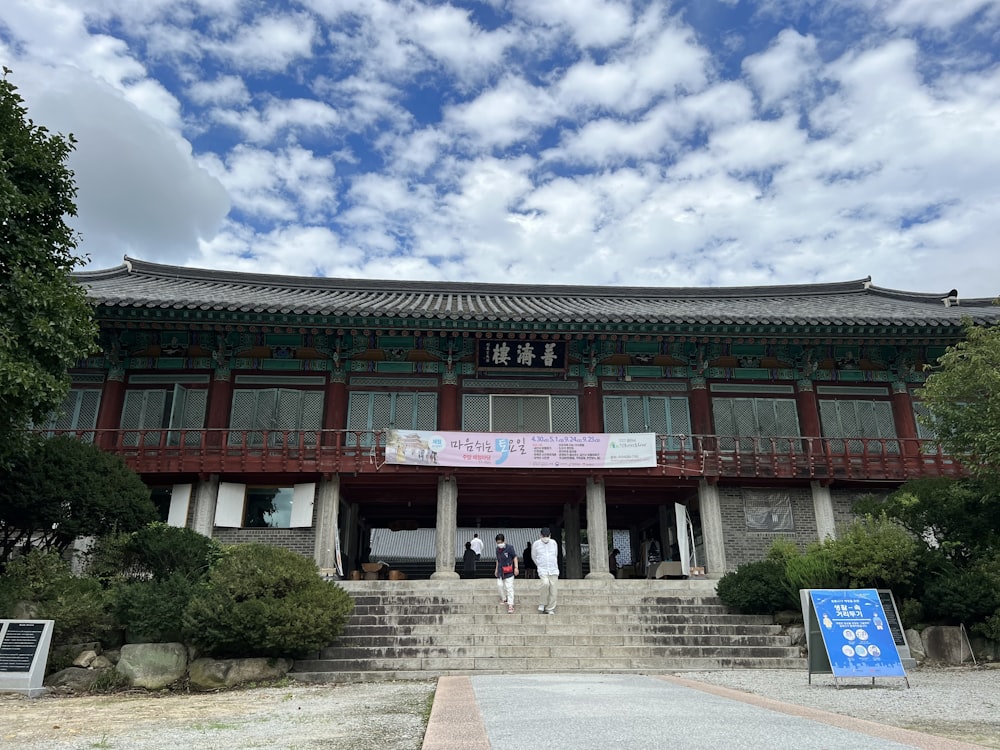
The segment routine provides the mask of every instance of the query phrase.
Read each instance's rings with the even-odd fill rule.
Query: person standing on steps
[[[483,541],[479,538],[478,533],[474,533],[472,540],[470,541],[471,547],[475,555],[476,560],[479,560],[483,551],[484,547]]]
[[[476,578],[476,566],[477,556],[473,550],[470,542],[465,542],[465,550],[463,556],[463,568],[462,577],[468,579]]]
[[[508,613],[514,613],[514,579],[519,573],[519,564],[517,554],[512,547],[506,544],[504,534],[498,533],[496,537],[496,561],[495,574],[502,603],[507,604]]]
[[[540,538],[533,543],[531,549],[533,562],[536,568],[539,581],[539,597],[538,612],[550,615],[554,614],[557,600],[557,582],[559,574],[558,561],[558,544],[552,539],[549,528],[541,528],[540,533]]]

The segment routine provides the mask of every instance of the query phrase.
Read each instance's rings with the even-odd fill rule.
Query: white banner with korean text
[[[549,434],[449,432],[410,430],[388,430],[384,461],[390,464],[463,467],[472,466],[515,468],[638,468],[656,466],[656,433],[553,433]]]

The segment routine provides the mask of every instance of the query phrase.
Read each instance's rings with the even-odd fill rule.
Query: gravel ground
[[[0,694],[0,745],[26,750],[178,750],[213,750],[217,748],[336,748],[342,750],[420,750],[436,681],[405,681],[319,686],[298,683],[206,694],[152,694],[136,692],[99,696],[49,695],[33,699],[13,694]],[[910,688],[900,679],[842,680],[839,690],[830,675],[814,675],[810,685],[805,672],[789,670],[755,670],[676,673],[684,679],[732,688],[782,701],[1000,749],[1000,669],[919,669],[909,673]]]
[[[981,745],[1000,749],[1000,668],[925,668],[908,672],[910,688],[901,678],[877,678],[873,686],[869,679],[841,679],[838,689],[831,675],[813,675],[810,685],[807,673],[791,670],[759,670],[677,673],[677,677],[730,688],[781,701]]]

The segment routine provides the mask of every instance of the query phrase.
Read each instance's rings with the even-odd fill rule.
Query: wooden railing
[[[384,465],[385,431],[295,430],[166,429],[120,430],[46,431],[46,435],[67,434],[93,443],[121,457],[136,471],[145,475],[165,473],[241,473],[438,472],[444,467]],[[745,437],[710,435],[657,435],[657,464],[656,468],[607,470],[609,474],[646,474],[683,478],[793,478],[815,480],[877,480],[900,481],[919,478],[964,476],[966,472],[956,460],[942,453],[935,441],[891,438]]]

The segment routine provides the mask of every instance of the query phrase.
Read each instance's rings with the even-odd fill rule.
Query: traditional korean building
[[[603,540],[581,555],[581,540],[625,539],[632,560],[645,539],[716,576],[764,555],[775,538],[789,538],[801,545],[836,534],[858,496],[890,491],[911,478],[959,475],[963,470],[923,430],[914,393],[945,348],[962,339],[964,319],[982,325],[1000,322],[1000,310],[989,299],[961,300],[956,292],[925,294],[878,288],[868,279],[829,284],[730,288],[646,288],[356,280],[259,275],[173,267],[126,258],[120,267],[76,274],[97,308],[103,352],[79,364],[63,413],[46,428],[77,433],[124,457],[149,485],[165,519],[226,542],[261,541],[312,555],[323,570],[353,570],[368,551],[372,529],[434,529],[434,575],[454,576],[458,528],[552,528],[564,538],[567,576],[605,575],[609,565]],[[630,445],[633,440],[644,460],[616,462],[600,452]],[[505,466],[496,456],[501,451],[514,456]]]

